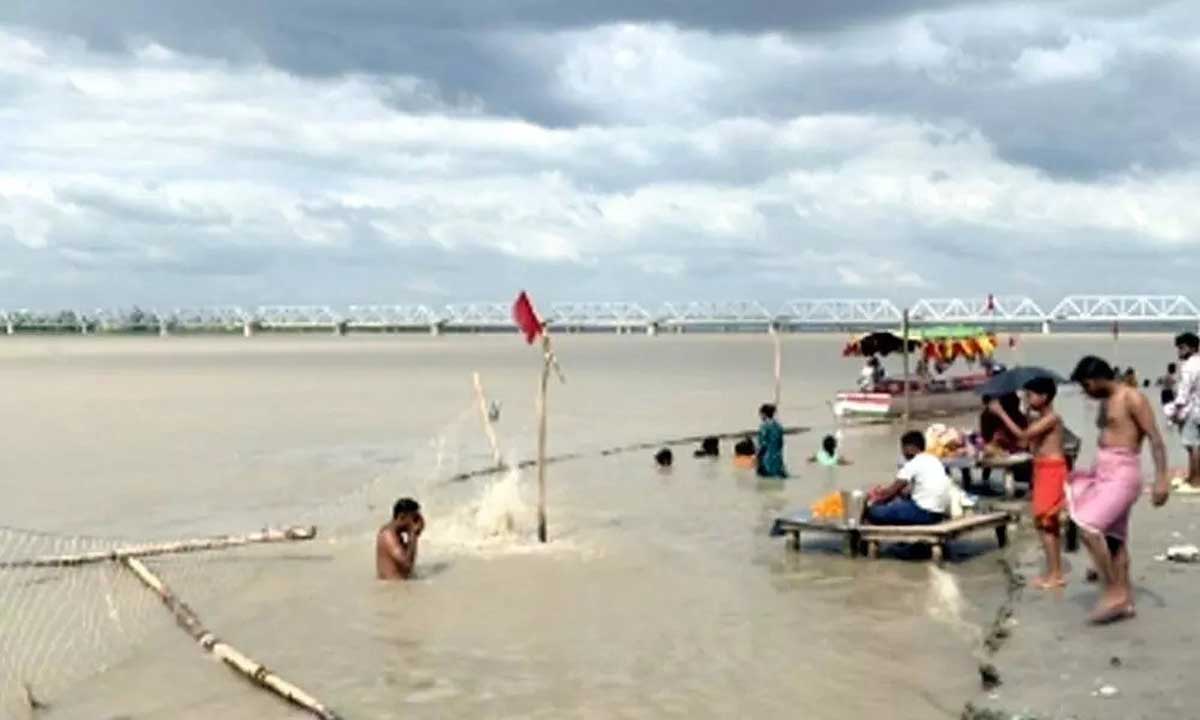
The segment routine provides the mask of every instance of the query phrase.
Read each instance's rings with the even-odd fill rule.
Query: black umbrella
[[[1014,393],[1022,389],[1029,381],[1039,378],[1048,378],[1059,384],[1068,383],[1067,379],[1052,370],[1035,366],[1018,366],[999,373],[993,376],[984,384],[976,388],[976,394],[992,397],[998,397]]]
[[[895,353],[903,352],[904,344],[902,337],[889,332],[872,332],[858,339],[859,353],[866,358],[875,355],[885,356]],[[914,352],[920,348],[921,344],[918,340],[910,338],[908,342],[910,352]]]

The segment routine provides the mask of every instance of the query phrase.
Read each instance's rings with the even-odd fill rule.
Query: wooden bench
[[[1008,512],[991,512],[979,514],[971,514],[934,525],[900,526],[888,526],[827,521],[799,518],[778,518],[775,523],[772,533],[790,535],[790,546],[795,550],[800,550],[800,537],[802,532],[807,531],[840,534],[844,536],[846,549],[849,555],[856,557],[864,553],[869,557],[877,559],[881,542],[900,542],[931,545],[933,561],[939,563],[944,559],[946,546],[951,541],[965,534],[983,530],[994,530],[1000,548],[1007,546],[1008,525],[1012,518]]]

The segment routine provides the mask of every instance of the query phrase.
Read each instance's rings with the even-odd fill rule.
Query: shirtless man
[[[1070,507],[1072,516],[1078,526],[1104,586],[1103,593],[1089,618],[1094,624],[1134,617],[1134,599],[1127,542],[1130,511],[1141,493],[1140,456],[1143,440],[1149,438],[1156,474],[1151,500],[1156,507],[1167,503],[1169,495],[1165,446],[1148,402],[1142,392],[1116,381],[1113,369],[1102,359],[1089,355],[1079,362],[1072,375],[1072,381],[1079,382],[1087,395],[1101,402],[1097,423],[1100,433],[1096,465],[1090,473],[1075,473],[1070,480]]]
[[[377,578],[381,580],[399,580],[411,578],[416,561],[419,538],[425,527],[425,522],[421,514],[419,504],[411,498],[402,498],[394,504],[392,521],[384,525],[377,534],[376,551]]]

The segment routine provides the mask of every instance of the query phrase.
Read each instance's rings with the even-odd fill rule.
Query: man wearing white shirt
[[[1182,365],[1174,399],[1163,407],[1168,419],[1180,428],[1182,443],[1187,450],[1189,463],[1187,483],[1194,488],[1200,488],[1200,337],[1191,332],[1185,332],[1175,338],[1176,349]]]
[[[901,438],[901,450],[906,462],[891,485],[872,491],[866,515],[868,523],[880,525],[927,525],[940,523],[947,519],[950,509],[952,483],[941,461],[925,451],[925,439],[921,432],[910,431]]]

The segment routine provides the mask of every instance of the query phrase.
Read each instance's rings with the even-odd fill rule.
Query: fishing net
[[[0,718],[25,718],[55,703],[83,680],[106,672],[138,652],[150,637],[170,630],[176,623],[158,595],[148,590],[113,554],[157,544],[156,540],[70,536],[0,526]],[[292,561],[287,570],[299,578],[319,574],[321,561],[352,541],[356,552],[369,553],[370,537],[398,494],[425,495],[455,476],[491,461],[491,451],[478,428],[479,419],[473,408],[463,411],[434,437],[411,447],[382,472],[340,495],[300,494],[306,500],[263,504],[255,511],[273,528],[302,523],[320,528],[316,541],[291,544],[247,545],[180,554],[168,553],[144,558],[145,564],[220,635],[222,615],[236,605],[239,593],[281,561]],[[228,527],[216,532],[243,533],[257,529]],[[216,527],[219,523],[207,519],[200,527]],[[168,662],[188,662],[193,658],[170,658]],[[245,647],[252,656],[259,648]]]

